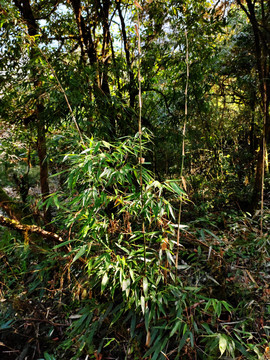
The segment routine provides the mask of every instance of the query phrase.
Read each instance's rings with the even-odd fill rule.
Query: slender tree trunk
[[[138,91],[133,71],[131,65],[132,65],[128,42],[127,38],[126,29],[124,18],[121,9],[121,1],[119,0],[116,4],[121,24],[122,33],[126,58],[127,67],[129,76],[129,83],[128,87],[129,93],[129,104],[132,109],[134,109],[135,105],[136,93],[137,95]]]
[[[265,7],[266,1],[262,0],[258,3],[260,6],[260,15],[257,14],[255,6],[257,1],[247,0],[244,2],[241,0],[237,0],[237,3],[246,14],[252,26],[254,36],[255,52],[258,73],[259,77],[262,109],[263,115],[263,129],[260,144],[260,149],[257,160],[256,172],[252,200],[252,208],[255,210],[258,206],[259,201],[262,197],[264,170],[264,159],[265,149],[268,143],[270,135],[270,120],[269,113],[270,91],[270,55],[269,26],[268,17],[270,14],[268,8],[268,14],[265,13],[267,6]]]
[[[253,210],[256,209],[261,197],[261,187],[263,172],[264,160],[263,141],[261,141],[260,151],[259,151],[257,159],[256,171],[255,176],[255,180],[253,189],[252,200],[252,208]]]
[[[35,114],[36,118],[37,136],[37,147],[39,160],[40,172],[40,181],[41,193],[44,201],[49,194],[48,169],[47,155],[46,138],[46,132],[45,125],[43,117],[44,108],[39,97],[41,84],[38,71],[33,64],[33,66],[31,75],[36,93],[36,107]],[[31,36],[35,36],[39,34],[39,30],[38,25],[34,16],[29,0],[14,0],[14,4],[19,10],[21,14],[24,21],[26,22],[28,30],[28,34]],[[34,63],[35,59],[39,56],[38,50],[32,45],[30,52],[30,62]],[[45,223],[51,222],[51,210],[49,206],[47,210],[44,206],[44,217]]]
[[[255,152],[255,99],[254,96],[251,102],[250,109],[251,107],[251,124],[249,136],[250,144],[250,154],[253,156]]]
[[[79,42],[83,58],[86,53],[89,60],[90,65],[96,68],[96,76],[93,82],[93,94],[96,100],[98,109],[104,118],[108,118],[109,122],[108,126],[109,138],[114,137],[116,132],[114,113],[114,109],[110,99],[110,92],[108,74],[109,52],[110,42],[109,19],[109,12],[111,1],[107,0],[102,1],[98,0],[94,1],[94,9],[90,19],[85,20],[82,13],[82,5],[81,0],[71,0],[71,2],[76,20],[79,36]],[[98,40],[95,36],[95,30],[98,25],[102,26],[103,31],[101,55],[99,59],[98,52]]]
[[[103,38],[101,55],[101,59],[102,63],[101,64],[100,79],[101,89],[104,94],[106,98],[107,104],[107,111],[106,115],[109,120],[109,134],[111,138],[115,137],[116,133],[115,113],[113,103],[112,105],[109,84],[108,73],[108,69],[110,54],[109,55],[110,41],[109,14],[111,4],[111,0],[103,0],[102,4],[98,1],[100,12],[99,10],[100,17],[100,21],[102,25],[103,31]]]

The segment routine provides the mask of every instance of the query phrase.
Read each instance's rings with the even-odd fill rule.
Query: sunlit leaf
[[[73,263],[76,261],[86,253],[88,247],[87,245],[83,245],[77,253],[73,259],[72,262]]]
[[[148,281],[146,277],[143,277],[143,287],[144,295],[147,296],[148,292],[148,284],[149,286]]]
[[[104,290],[107,284],[108,284],[109,278],[107,273],[105,273],[102,278],[101,285],[101,292],[102,294]]]
[[[222,356],[226,350],[228,342],[227,341],[227,337],[225,335],[221,334],[219,336],[219,348],[221,355]]]

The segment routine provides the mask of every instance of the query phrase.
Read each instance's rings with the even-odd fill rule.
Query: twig
[[[21,321],[38,322],[44,322],[49,324],[55,327],[60,326],[62,326],[66,327],[70,326],[70,324],[56,323],[54,323],[54,322],[47,319],[43,319],[29,318],[22,318],[24,319],[20,319],[16,321]]]

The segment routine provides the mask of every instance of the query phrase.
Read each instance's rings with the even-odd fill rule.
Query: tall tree
[[[261,98],[263,118],[263,130],[261,138],[260,150],[258,156],[255,181],[253,195],[253,206],[256,207],[261,196],[261,192],[263,187],[264,167],[264,160],[266,147],[269,141],[270,135],[270,117],[269,113],[270,95],[270,39],[269,35],[270,31],[270,6],[269,1],[265,0],[258,1],[244,0],[246,1],[237,0],[237,2],[240,7],[245,13],[249,20],[253,30],[255,51],[259,79],[259,83]]]
[[[71,0],[71,2],[75,17],[79,35],[79,42],[83,59],[85,62],[87,56],[89,63],[96,71],[96,76],[94,77],[93,92],[99,108],[99,110],[102,110],[103,115],[109,117],[109,132],[111,136],[115,136],[115,121],[113,111],[113,107],[110,98],[110,90],[108,76],[108,63],[109,65],[111,38],[110,33],[109,18],[111,5],[111,1],[95,1],[86,5],[86,11],[83,11],[83,7],[80,0]],[[101,51],[99,55],[99,43],[100,35],[98,31],[102,28],[101,45]]]
[[[31,5],[29,0],[14,0],[15,5],[19,11],[23,20],[26,24],[29,37],[33,37],[32,46],[30,41],[29,59],[31,66],[31,73],[30,78],[35,90],[35,108],[31,116],[36,125],[37,131],[37,146],[40,170],[40,185],[43,201],[49,195],[48,168],[46,138],[46,130],[44,114],[44,105],[42,99],[42,88],[41,86],[42,82],[40,78],[40,70],[35,65],[40,54],[35,44],[36,39],[39,34],[39,26]],[[44,216],[45,222],[51,222],[51,215],[50,208],[44,208]]]

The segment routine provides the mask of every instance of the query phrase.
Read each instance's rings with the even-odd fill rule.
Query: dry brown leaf
[[[101,360],[102,358],[102,354],[97,352],[96,350],[94,353],[94,355],[96,360]]]
[[[135,6],[142,10],[143,10],[143,9],[139,3],[135,0],[134,3]]]
[[[169,244],[168,238],[163,238],[163,241],[161,245],[161,248],[163,251],[167,249],[167,245]]]
[[[184,190],[187,191],[187,186],[185,178],[182,176],[182,182]]]
[[[149,329],[146,336],[146,341],[145,346],[148,347],[150,346],[151,339],[151,335]]]
[[[258,287],[258,285],[252,276],[250,272],[246,269],[245,270],[246,272],[251,281]]]
[[[270,359],[270,350],[269,346],[266,346],[264,354],[264,356],[266,359]]]

